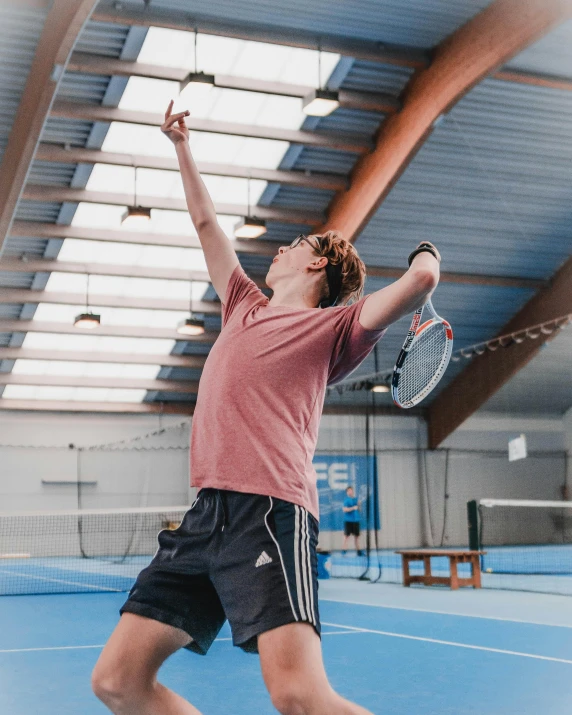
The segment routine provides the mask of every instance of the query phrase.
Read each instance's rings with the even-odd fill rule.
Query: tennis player
[[[360,528],[360,503],[356,497],[352,486],[346,487],[346,496],[343,503],[344,521],[344,539],[341,553],[346,554],[348,540],[352,534],[354,536],[356,552],[358,556],[364,555],[359,546]]]
[[[298,237],[288,246],[280,247],[265,280],[273,294],[270,301],[244,273],[232,245],[217,224],[215,209],[192,158],[185,123],[186,112],[173,114],[171,101],[161,129],[175,144],[189,211],[205,254],[210,278],[222,302],[222,330],[204,365],[192,424],[191,451],[192,482],[200,491],[178,529],[161,531],[155,559],[141,573],[120,611],[122,615],[98,661],[92,679],[94,692],[115,715],[196,715],[199,710],[156,680],[160,665],[180,647],[205,655],[228,618],[235,646],[259,654],[263,678],[275,708],[284,715],[367,715],[368,711],[339,696],[329,684],[322,660],[317,580],[318,502],[315,473],[312,463],[326,386],[346,377],[363,361],[391,323],[420,306],[438,284],[439,256],[434,246],[419,250],[404,277],[369,296],[361,297],[366,270],[353,245],[334,232]],[[232,679],[221,673],[221,686],[232,692]]]

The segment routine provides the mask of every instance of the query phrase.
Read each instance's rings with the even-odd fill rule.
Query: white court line
[[[0,649],[0,653],[36,652],[47,651],[73,650],[76,649],[102,649],[104,644],[100,645],[88,645],[66,646],[43,647],[35,648],[2,649]],[[330,632],[323,632],[322,635],[354,635],[360,632],[357,628],[349,630]],[[216,638],[214,642],[227,641],[232,641],[232,637]]]
[[[490,616],[477,614],[463,613],[439,610],[418,608],[380,604],[369,603],[358,601],[324,597],[321,597],[320,600],[340,603],[344,603],[350,605],[358,605],[389,609],[426,613],[431,613],[450,616],[454,616],[519,623],[559,628],[572,628],[572,624],[558,624],[496,616]]]
[[[22,574],[16,571],[0,569],[0,573],[5,573],[11,576],[13,575],[21,577],[28,578],[56,583],[61,583],[69,585],[79,586],[83,588],[89,588],[109,592],[120,593],[122,590],[105,587],[101,587],[89,584],[81,583],[65,580],[32,575],[30,574]]]
[[[572,665],[572,660],[507,650],[447,641],[429,638],[371,629],[367,629],[356,627],[332,623],[323,623],[331,627],[344,628],[351,629],[356,632],[365,633],[371,633],[385,636],[405,639],[432,643],[441,645],[445,645],[469,649],[503,654],[568,664]]]

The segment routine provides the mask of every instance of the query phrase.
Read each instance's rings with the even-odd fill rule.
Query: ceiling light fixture
[[[75,317],[74,322],[74,327],[82,329],[92,330],[100,326],[101,320],[101,316],[90,311],[89,308],[89,285],[90,275],[86,273],[86,310]]]
[[[247,178],[247,216],[240,219],[234,227],[234,234],[236,238],[243,239],[256,239],[263,235],[267,232],[266,223],[263,219],[260,219],[251,215],[250,194],[250,177]]]
[[[193,282],[191,277],[190,282],[190,317],[181,322],[177,328],[177,332],[182,335],[189,336],[196,336],[204,334],[205,330],[204,324],[204,320],[198,318],[193,314],[192,299]]]
[[[372,392],[379,393],[387,393],[390,391],[390,387],[386,384],[373,384],[370,388]]]
[[[131,229],[142,228],[146,226],[151,219],[151,208],[144,207],[137,204],[137,168],[135,165],[134,170],[134,202],[132,206],[128,206],[121,219],[122,226]]]
[[[197,85],[215,86],[215,74],[208,74],[202,71],[198,71],[197,52],[197,44],[198,32],[195,28],[194,37],[194,71],[189,73],[180,83],[180,95],[182,95],[189,85]]]
[[[321,50],[318,46],[318,89],[314,90],[303,98],[303,112],[308,115],[321,117],[330,115],[333,111],[339,107],[339,92],[325,88],[322,88],[321,73]]]

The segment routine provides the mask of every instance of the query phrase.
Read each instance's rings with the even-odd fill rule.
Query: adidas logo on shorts
[[[258,558],[256,562],[255,567],[257,568],[261,566],[272,562],[273,561],[271,557],[264,551],[263,551]]]

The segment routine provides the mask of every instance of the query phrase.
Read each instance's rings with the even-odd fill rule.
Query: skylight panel
[[[194,32],[150,27],[138,57],[138,62],[184,68],[190,71],[204,71],[208,73],[225,74],[318,87],[317,65],[317,50],[306,49],[204,34],[197,34],[197,51],[198,67],[194,66]],[[329,76],[339,60],[340,56],[334,53],[322,52],[322,80]]]
[[[143,309],[105,307],[94,305],[89,308],[94,313],[101,315],[101,325],[107,325],[149,327],[163,328],[175,330],[180,321],[188,317],[188,311],[149,310]],[[40,303],[36,311],[35,320],[56,323],[72,324],[76,315],[85,310],[85,306],[77,305],[64,305],[45,303]]]
[[[131,234],[137,233],[121,226],[121,218],[125,210],[125,206],[112,206],[104,204],[86,203],[80,203],[72,221],[72,226],[110,229],[116,231],[124,231]],[[187,211],[179,210],[171,210],[153,209],[145,233],[170,234],[196,237],[196,232],[193,226],[190,216]],[[227,236],[233,236],[233,227],[239,217],[230,215],[217,215],[217,221]]]
[[[203,251],[199,249],[193,249],[147,245],[115,243],[77,239],[65,239],[57,259],[66,262],[78,262],[129,265],[131,266],[177,268],[198,271],[208,271]]]
[[[7,385],[3,393],[3,398],[9,399],[64,401],[116,402],[126,402],[139,403],[143,401],[146,395],[147,390],[114,388],[95,388],[85,387],[79,388],[67,387],[45,386]]]
[[[222,88],[192,83],[179,96],[179,83],[140,77],[131,77],[119,104],[120,108],[134,111],[155,112],[164,112],[171,99],[175,100],[173,112],[189,109],[191,117],[250,125],[260,125],[296,129],[300,127],[305,117],[302,111],[302,103],[299,97],[278,96],[255,92]]]
[[[265,168],[276,168],[289,146],[289,142],[267,139],[261,139],[202,132],[190,132],[190,145],[196,162],[208,162]],[[102,147],[103,151],[136,155],[147,155],[174,158],[175,156],[172,144],[160,131],[158,127],[149,127],[141,125],[113,122],[110,127]],[[240,155],[243,158],[239,161],[235,158]],[[253,156],[253,160],[249,161],[250,152]]]
[[[122,297],[150,297],[170,299],[186,299],[190,297],[189,282],[180,280],[168,280],[97,275],[90,275],[90,295],[110,295]],[[52,272],[45,288],[46,292],[85,293],[87,276],[82,274]],[[193,300],[199,300],[207,290],[209,283],[201,281],[193,281]]]
[[[49,350],[87,352],[93,353],[95,358],[97,353],[110,352],[132,354],[149,354],[166,355],[171,353],[175,344],[175,340],[146,338],[133,338],[105,336],[28,332],[24,339],[23,348],[42,350]]]
[[[137,202],[141,203],[141,196],[150,197],[184,199],[185,195],[180,172],[139,168],[137,172]],[[133,195],[135,202],[135,172],[133,168],[100,164],[96,164],[86,187],[89,190]],[[203,179],[213,201],[221,203],[246,203],[247,185],[247,179],[207,175],[203,175]],[[250,184],[251,202],[257,202],[266,187],[266,181],[251,180]]]
[[[161,368],[159,365],[90,362],[37,360],[19,359],[15,361],[12,373],[22,375],[39,375],[75,377],[90,377],[140,379],[155,379]]]

